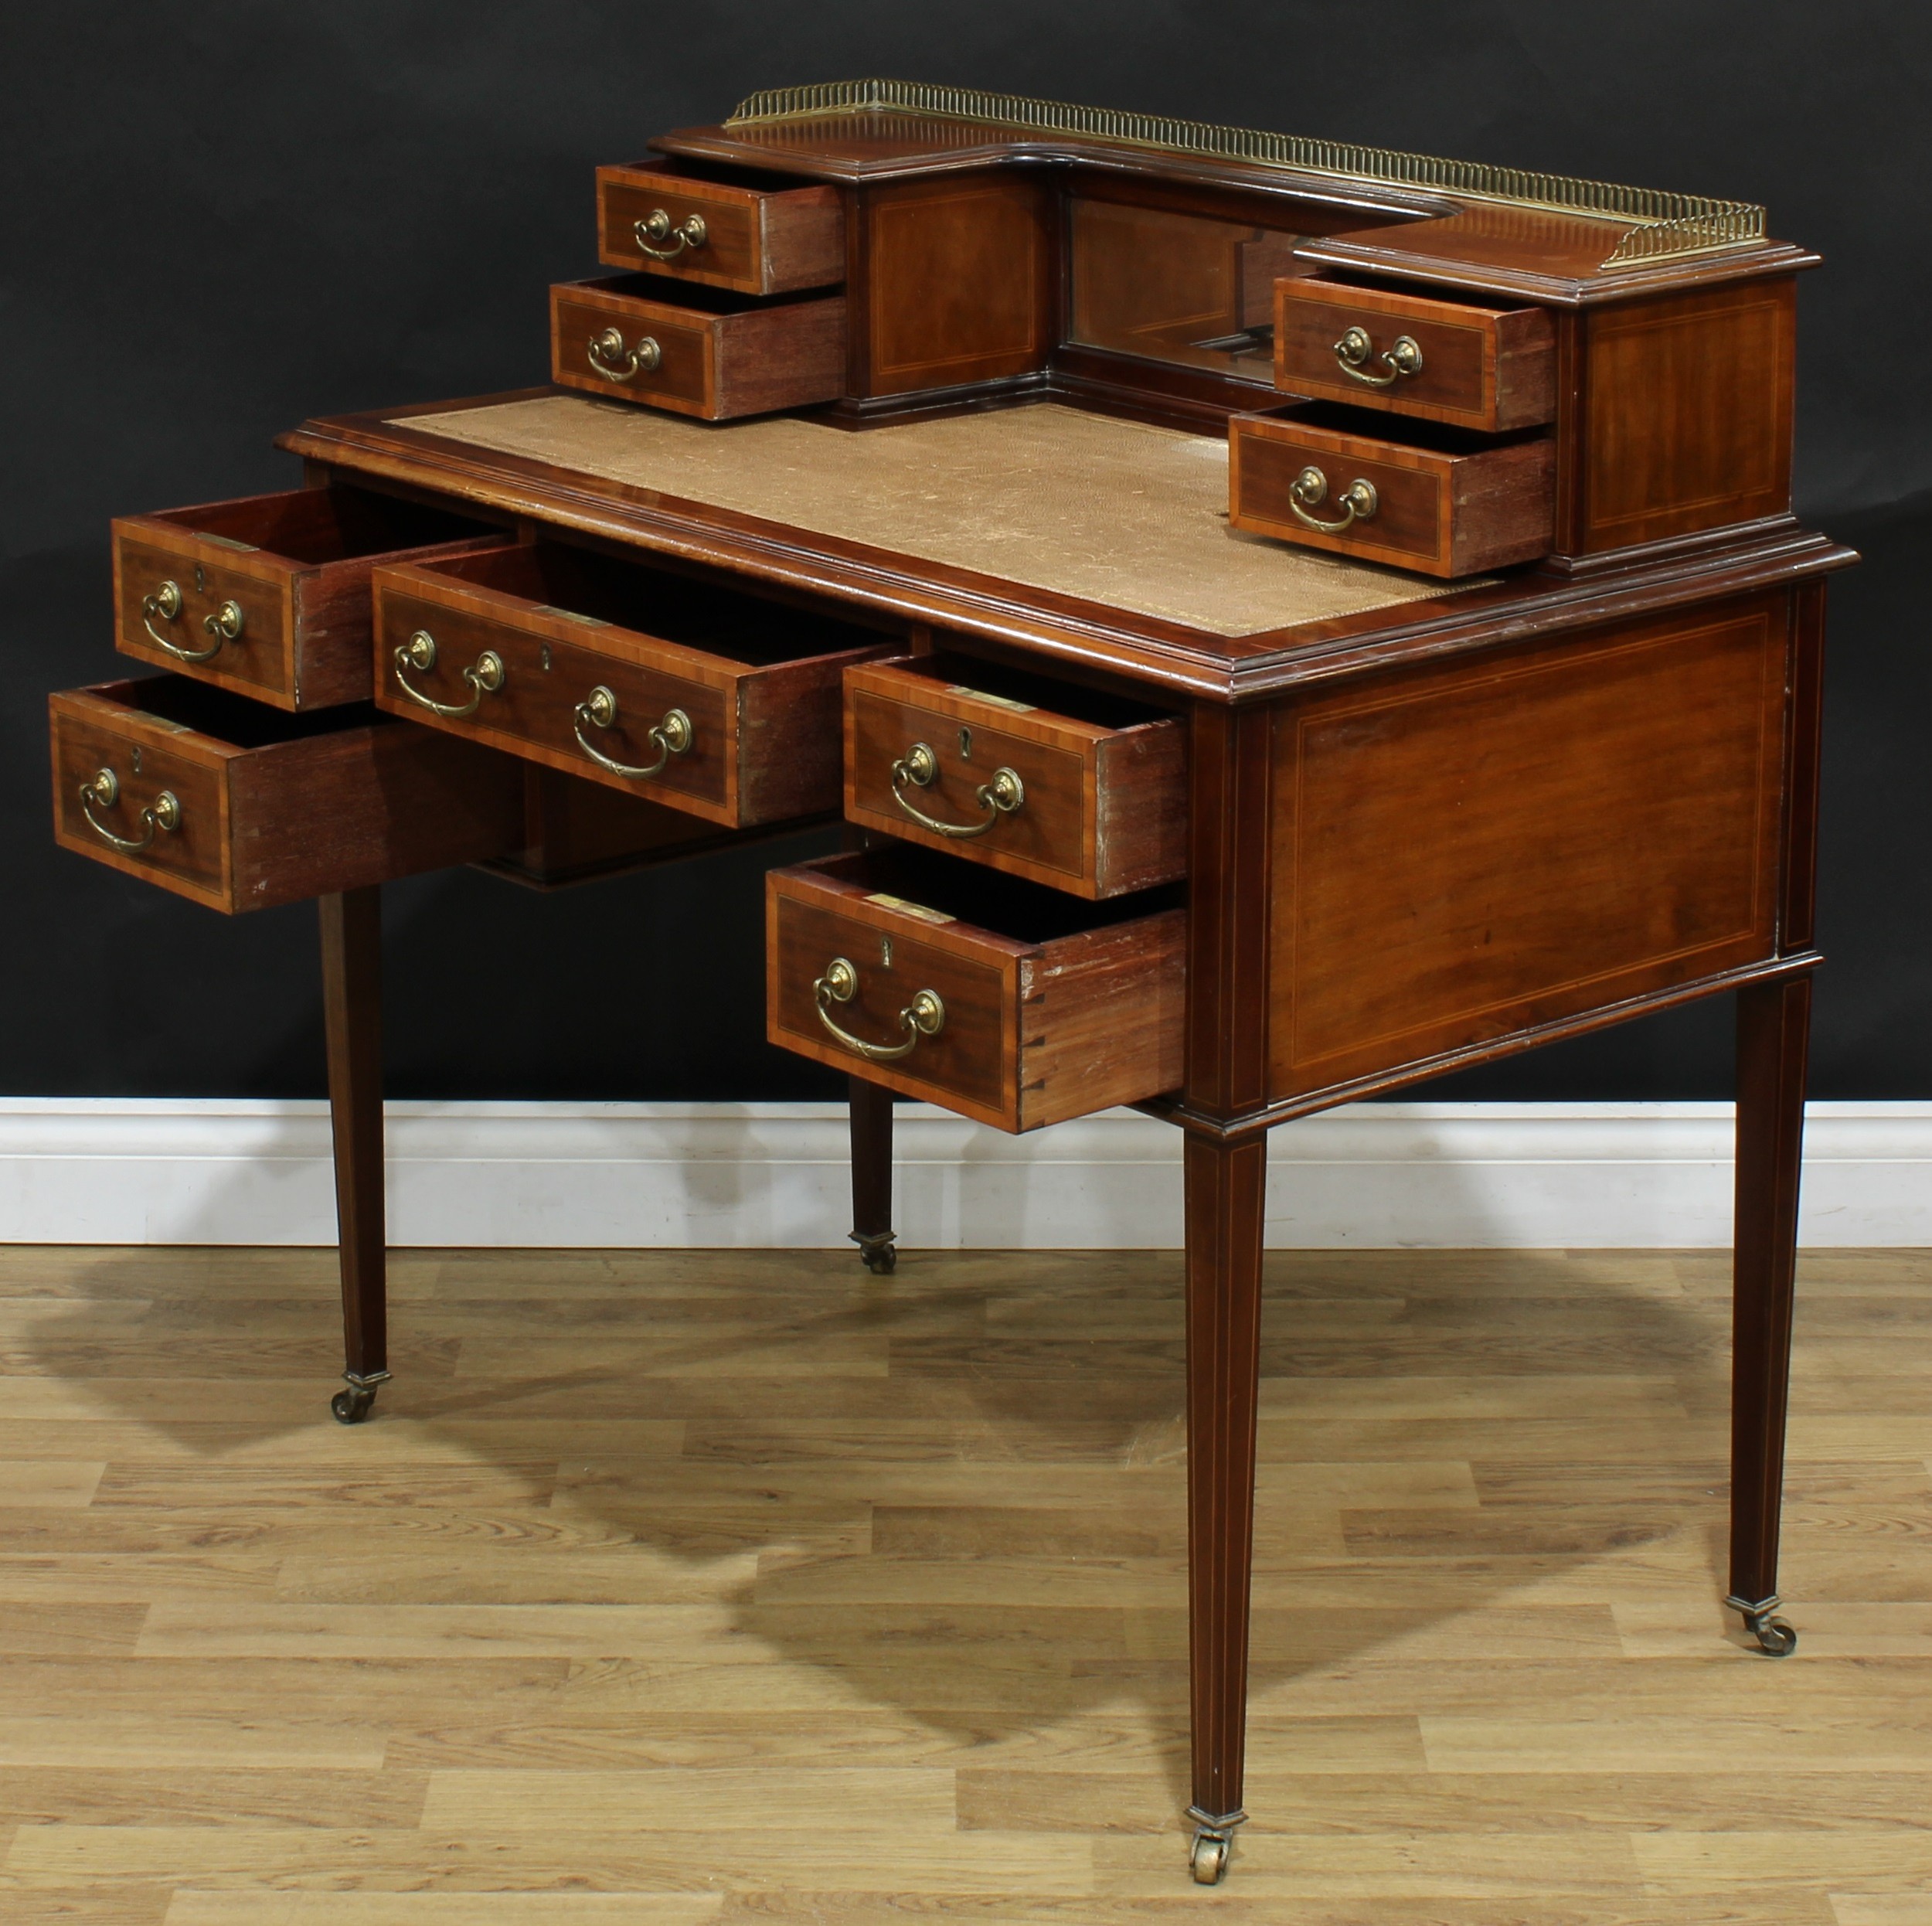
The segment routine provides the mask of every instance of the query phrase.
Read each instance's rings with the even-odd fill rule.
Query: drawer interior
[[[1423,418],[1405,417],[1393,419],[1388,413],[1354,407],[1337,402],[1309,400],[1267,413],[1267,418],[1361,438],[1393,443],[1452,458],[1465,457],[1546,437],[1546,430],[1540,427],[1499,433],[1484,432]]]
[[[702,581],[640,566],[565,543],[543,542],[441,559],[422,565],[429,572],[528,601],[549,613],[580,618],[699,648],[729,661],[755,667],[879,646],[878,631]]]
[[[1173,712],[1128,697],[980,657],[940,649],[928,655],[894,659],[888,665],[894,669],[929,679],[940,687],[968,695],[981,695],[1107,729],[1125,729],[1168,719]]]
[[[668,184],[685,180],[764,193],[780,193],[817,188],[821,183],[795,175],[707,159],[700,164],[677,156],[654,155],[622,165],[627,171],[662,177]]]
[[[816,866],[824,873],[869,893],[886,894],[1026,944],[1041,944],[1178,907],[1184,900],[1182,885],[1169,884],[1128,896],[1093,902],[954,857],[908,844],[882,844],[866,850],[851,852]]]
[[[351,487],[334,487],[292,491],[161,512],[149,518],[223,543],[270,553],[309,567],[500,533],[495,526],[442,509]]]
[[[655,303],[710,316],[728,316],[752,311],[764,311],[819,301],[835,293],[834,289],[815,289],[765,297],[754,296],[715,286],[644,272],[630,272],[594,277],[562,285],[566,298],[573,288]]]
[[[90,693],[124,707],[133,715],[154,717],[240,749],[258,749],[391,720],[367,703],[342,705],[320,712],[284,712],[210,684],[184,676],[169,674],[98,686]]]

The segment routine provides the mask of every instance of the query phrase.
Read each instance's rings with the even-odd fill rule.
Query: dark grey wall
[[[1916,0],[1648,0],[1554,8],[1543,0],[1383,0],[1366,13],[1320,0],[887,5],[399,0],[82,7],[9,6],[0,19],[4,295],[0,300],[0,631],[7,669],[0,727],[7,931],[0,948],[0,1090],[22,1094],[310,1093],[320,1087],[312,914],[304,907],[226,920],[53,849],[48,832],[43,692],[111,675],[106,525],[110,515],[294,484],[270,437],[306,415],[484,392],[544,379],[546,284],[594,269],[590,170],[666,128],[716,119],[753,87],[879,73],[1219,120],[1766,202],[1775,229],[1828,255],[1802,295],[1801,509],[1870,557],[1835,590],[1816,1080],[1821,1096],[1932,1095],[1932,1016],[1927,1008],[1929,654],[1917,577],[1932,518],[1927,357],[1912,350],[1927,295],[1928,11]],[[465,872],[400,885],[389,893],[389,1049],[394,1094],[718,1097],[818,1094],[835,1080],[763,1043],[758,853],[542,899]],[[1721,1095],[1728,1081],[1728,1012],[1713,1007],[1651,1022],[1440,1087],[1445,1094]]]

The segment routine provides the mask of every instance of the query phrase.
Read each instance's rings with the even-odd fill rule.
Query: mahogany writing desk
[[[1774,1579],[1812,945],[1823,577],[1853,558],[1790,515],[1793,277],[1815,257],[1766,238],[1756,208],[1015,100],[868,82],[765,96],[598,177],[599,252],[621,274],[552,291],[553,388],[310,423],[283,441],[308,463],[306,490],[117,524],[118,641],[182,675],[55,697],[56,810],[63,842],[224,910],[321,897],[350,1370],[338,1415],[364,1417],[385,1371],[375,886],[414,869],[477,860],[542,883],[675,857],[842,812],[861,847],[768,878],[767,1029],[774,1041],[852,1074],[855,1232],[869,1264],[889,1269],[890,1092],[1019,1131],[1130,1102],[1184,1131],[1195,1877],[1219,1879],[1241,1810],[1266,1132],[1308,1112],[1723,991],[1737,994],[1739,1055],[1731,1599],[1768,1653],[1790,1650]]]

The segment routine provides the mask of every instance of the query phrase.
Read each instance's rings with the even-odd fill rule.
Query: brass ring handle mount
[[[447,719],[462,719],[476,713],[485,693],[494,693],[503,687],[506,673],[502,658],[494,650],[482,651],[474,664],[461,670],[461,679],[470,685],[472,692],[469,700],[462,705],[438,703],[410,685],[404,672],[407,668],[426,673],[434,668],[438,653],[435,640],[428,631],[418,629],[406,644],[399,645],[394,651],[395,679],[406,698],[433,713]]]
[[[658,209],[633,222],[633,235],[641,251],[655,259],[672,260],[688,250],[694,252],[706,246],[709,232],[703,217],[695,213],[675,224],[667,210]],[[675,243],[668,247],[661,245],[668,240]]]
[[[156,618],[171,624],[179,618],[185,600],[179,583],[168,578],[141,599],[141,607],[144,627],[150,638],[171,657],[184,662],[194,663],[210,660],[232,637],[219,628],[213,617],[205,618],[204,627],[216,638],[210,647],[199,651],[185,648],[155,628]],[[240,635],[243,618],[237,606],[231,601],[223,604],[223,611],[235,609],[234,635]]]
[[[855,967],[845,958],[835,957],[813,985],[815,1001],[821,1025],[842,1046],[875,1063],[903,1060],[913,1050],[922,1037],[936,1037],[944,1028],[946,1014],[942,999],[930,989],[920,989],[899,1014],[898,1022],[905,1035],[903,1041],[896,1044],[875,1044],[852,1035],[832,1019],[828,1002],[849,1003],[858,992],[859,977]]]
[[[154,843],[158,832],[174,832],[180,825],[182,812],[178,799],[172,791],[163,790],[141,812],[138,820],[145,825],[145,834],[138,839],[123,838],[100,822],[94,812],[95,807],[111,808],[119,800],[120,789],[117,777],[111,768],[103,767],[90,779],[78,785],[83,815],[97,836],[123,853],[138,853]]]
[[[1344,532],[1356,522],[1372,519],[1379,508],[1379,495],[1372,484],[1361,477],[1351,482],[1336,499],[1345,513],[1332,521],[1314,516],[1308,511],[1325,499],[1328,486],[1327,477],[1319,468],[1311,465],[1303,470],[1290,488],[1290,506],[1298,519],[1308,527],[1328,534]]]
[[[629,381],[640,373],[655,371],[662,360],[662,350],[657,340],[645,335],[628,349],[621,331],[614,325],[590,337],[587,345],[587,357],[593,371],[614,382]]]
[[[940,835],[954,839],[967,839],[987,834],[1003,816],[1017,813],[1025,803],[1023,781],[1015,770],[1004,765],[995,771],[989,781],[977,788],[975,798],[986,813],[980,822],[966,824],[950,823],[928,815],[912,803],[906,792],[906,785],[927,788],[937,778],[938,759],[930,745],[917,741],[892,765],[891,783],[895,801],[905,815],[922,826]]]
[[[610,757],[585,737],[586,727],[607,729],[614,725],[618,714],[617,698],[607,686],[600,686],[574,708],[574,731],[579,746],[600,767],[620,776],[638,780],[659,774],[672,757],[683,755],[691,749],[696,734],[686,712],[675,707],[666,711],[661,720],[646,732],[646,739],[659,750],[655,761],[646,765],[628,765]]]
[[[1392,346],[1376,358],[1388,371],[1385,373],[1373,373],[1367,366],[1373,351],[1372,339],[1366,328],[1352,325],[1334,345],[1333,351],[1344,373],[1360,382],[1379,387],[1391,386],[1400,378],[1420,374],[1423,365],[1422,349],[1412,335],[1400,335]]]

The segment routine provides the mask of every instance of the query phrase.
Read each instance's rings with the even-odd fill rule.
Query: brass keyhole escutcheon
[[[553,660],[551,646],[546,641],[540,644],[540,664],[543,672],[548,672],[553,669]]]
[[[962,727],[958,732],[958,743],[959,752],[962,760],[971,760],[972,750],[972,737],[971,729]]]
[[[198,594],[205,594],[206,590],[206,580],[204,567],[199,563],[196,566],[194,577],[196,590]]]
[[[882,965],[886,970],[893,968],[893,946],[890,938],[881,938],[880,950]]]
[[[133,745],[131,750],[131,766],[133,773],[138,774],[141,773],[142,765],[141,750],[139,745]]]

